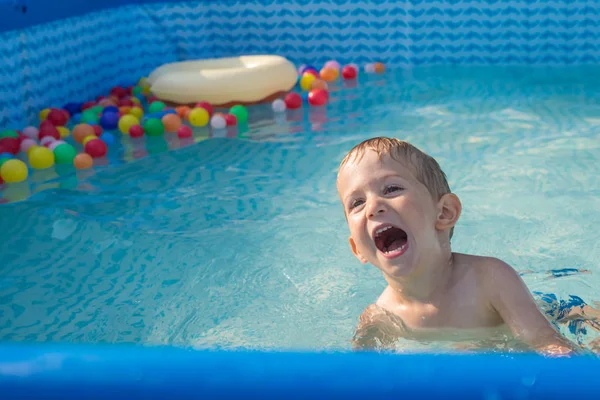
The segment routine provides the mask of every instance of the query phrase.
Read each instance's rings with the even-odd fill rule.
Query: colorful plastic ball
[[[329,95],[327,91],[322,89],[313,89],[315,90],[311,90],[308,96],[308,102],[313,106],[322,106],[326,104],[329,97]]]
[[[186,116],[190,111],[190,107],[183,105],[185,106],[179,106],[175,108],[176,113],[178,114],[180,118],[185,119],[187,119]]]
[[[327,68],[336,70],[340,71],[338,70],[342,67],[341,66],[338,62],[334,60],[329,60],[331,61],[327,61],[324,65],[324,68]]]
[[[210,120],[210,116],[208,111],[202,107],[196,107],[191,110],[188,116],[189,121],[191,125],[196,126],[206,126]]]
[[[14,156],[10,153],[4,153],[0,154],[0,166],[7,161],[11,159],[14,159]]]
[[[103,133],[99,138],[105,142],[109,146],[114,144],[116,140],[114,135],[110,133]]]
[[[21,182],[27,179],[28,175],[28,169],[26,165],[23,161],[16,159],[12,159],[3,163],[0,169],[0,176],[4,182],[9,183],[16,183]]]
[[[310,90],[310,86],[315,79],[316,79],[315,75],[307,73],[304,73],[301,78],[300,81],[300,86],[302,90],[306,91]]]
[[[110,90],[110,94],[119,98],[125,97],[127,95],[127,91],[123,87],[117,86],[115,87],[114,87]]]
[[[120,107],[124,106],[133,107],[135,104],[132,100],[131,98],[123,98],[118,101],[117,105]]]
[[[72,132],[74,140],[79,143],[81,143],[85,137],[93,135],[95,135],[95,130],[92,126],[88,124],[83,123],[75,126]]]
[[[195,105],[196,108],[203,108],[208,111],[209,115],[210,116],[214,115],[214,110],[211,104],[207,102],[200,102]]]
[[[77,154],[76,149],[71,145],[67,143],[63,143],[54,147],[53,151],[55,158],[56,164],[73,164],[75,158]]]
[[[25,128],[22,131],[24,135],[32,139],[38,139],[39,129],[33,126],[29,126]]]
[[[181,125],[178,129],[177,132],[177,136],[180,138],[187,138],[192,137],[193,132],[191,128],[189,126],[185,125]]]
[[[166,132],[177,132],[177,131],[182,124],[181,118],[176,114],[167,114],[163,116],[161,120],[164,126],[164,128]]]
[[[93,111],[88,112],[87,110],[82,113],[81,120],[82,123],[95,124],[99,123],[99,118],[97,114]]]
[[[129,114],[132,108],[131,106],[121,106],[120,105],[119,110],[120,115],[124,115]]]
[[[303,65],[298,68],[298,74],[301,75],[302,75],[306,72],[312,71],[317,72],[316,68],[314,66],[310,65]]]
[[[277,99],[273,101],[272,106],[273,111],[279,113],[284,112],[287,108],[285,101],[281,99]]]
[[[342,75],[344,79],[348,80],[355,79],[357,76],[357,68],[352,65],[346,65],[342,70]]]
[[[54,138],[58,140],[59,138],[60,140],[60,134],[57,128],[53,126],[50,128],[41,128],[38,134],[38,139],[40,140],[45,137],[49,136]]]
[[[379,74],[384,73],[386,69],[384,64],[380,62],[376,62],[374,65],[375,72]]]
[[[64,126],[68,123],[69,119],[69,115],[65,110],[59,109],[52,109],[48,114],[46,119],[56,126]]]
[[[92,167],[93,165],[93,160],[92,158],[89,154],[85,153],[81,153],[76,155],[73,161],[75,168],[80,169],[87,169]]]
[[[144,112],[142,107],[138,106],[134,106],[129,110],[129,114],[136,116],[138,119],[142,119],[144,115]]]
[[[0,139],[5,138],[18,138],[19,136],[19,134],[14,130],[5,130],[1,132],[0,133]]]
[[[108,149],[106,143],[96,137],[95,139],[89,141],[85,144],[84,148],[85,152],[93,158],[97,158],[104,157],[107,153]]]
[[[23,140],[20,145],[20,151],[24,153],[27,153],[27,150],[33,146],[36,146],[37,144],[38,143],[34,140],[30,138],[27,138]]]
[[[339,77],[339,73],[337,69],[334,69],[326,67],[321,70],[319,74],[321,79],[328,82],[334,81]]]
[[[248,120],[248,111],[246,107],[242,105],[235,105],[229,110],[229,114],[234,115],[236,118],[238,123],[243,124],[247,122]]]
[[[20,140],[17,138],[9,137],[5,137],[1,139],[0,140],[0,148],[4,151],[10,153],[14,155],[18,154],[18,153],[20,149]]]
[[[164,125],[160,119],[156,118],[149,118],[144,122],[143,126],[145,133],[149,136],[159,136],[164,134],[165,130],[165,129]]]
[[[119,120],[118,126],[120,131],[125,134],[129,132],[130,128],[134,125],[140,125],[140,122],[138,118],[133,115],[127,114],[129,115],[123,115]]]
[[[119,108],[116,106],[114,106],[110,105],[112,106],[107,106],[103,109],[102,113],[104,114],[111,113],[119,113]]]
[[[151,103],[148,109],[148,110],[150,113],[154,113],[159,112],[165,109],[166,107],[165,103],[164,103],[160,101],[155,101]]]
[[[86,144],[90,141],[99,138],[95,135],[89,135],[82,140],[81,144],[85,147]]]
[[[144,130],[142,126],[138,125],[132,125],[129,130],[129,135],[133,138],[138,138],[143,136],[144,134]]]
[[[373,63],[369,63],[365,65],[365,69],[364,67],[366,73],[374,73],[375,71],[375,65]]]
[[[42,110],[41,110],[39,114],[39,118],[41,122],[42,121],[46,120],[47,117],[51,110],[50,108],[46,108]]]
[[[101,127],[106,130],[113,130],[117,128],[118,127],[119,119],[119,114],[115,112],[110,112],[108,113],[103,113],[103,114],[100,118],[99,122]]]
[[[232,114],[225,114],[224,118],[226,123],[226,126],[233,126],[237,125],[238,121],[236,116]]]
[[[47,148],[42,146],[36,146],[31,148],[28,152],[28,160],[31,167],[35,169],[45,169],[50,167],[54,164],[55,160],[53,152]]]
[[[92,125],[93,128],[96,136],[99,137],[103,132],[103,130],[101,126],[99,125]]]
[[[226,120],[223,115],[218,114],[216,114],[211,118],[210,123],[212,128],[215,129],[221,129],[225,128],[227,124]]]
[[[82,103],[76,103],[72,102],[64,105],[63,108],[65,110],[72,116],[76,114],[81,112]]]
[[[89,101],[87,102],[86,102],[82,105],[81,110],[82,114],[85,110],[91,109],[90,108],[95,106],[97,104],[93,101]]]
[[[50,136],[44,136],[40,141],[40,145],[47,147],[48,147],[49,144],[56,141],[56,139]]]
[[[62,140],[55,140],[46,147],[52,151],[54,151],[56,147],[62,144],[66,144],[66,142]]]
[[[143,93],[143,87],[139,86],[135,86],[132,90],[132,95],[137,96],[142,95]]]
[[[301,107],[302,105],[302,98],[298,93],[292,92],[286,95],[284,99],[286,105],[288,109],[297,109]]]
[[[58,128],[57,126],[58,133],[59,131],[60,138],[65,138],[69,136],[70,134],[70,132],[68,128],[64,126],[59,126]]]

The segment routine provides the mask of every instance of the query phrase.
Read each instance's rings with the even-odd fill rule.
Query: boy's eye
[[[398,185],[389,185],[384,188],[384,194],[387,194],[398,191],[403,190],[403,188]]]
[[[353,200],[350,204],[350,210],[355,209],[353,208],[360,206],[358,205],[362,204],[363,200],[359,199],[355,200]]]

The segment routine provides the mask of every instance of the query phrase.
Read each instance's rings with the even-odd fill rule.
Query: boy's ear
[[[438,216],[436,222],[436,229],[441,230],[450,229],[454,227],[458,220],[461,214],[462,209],[462,205],[459,199],[454,193],[449,193],[442,196],[438,203]]]
[[[353,253],[360,262],[361,260],[361,263],[366,264],[367,262],[367,260],[361,255],[357,249],[356,244],[352,238],[353,237],[349,237],[349,242]]]

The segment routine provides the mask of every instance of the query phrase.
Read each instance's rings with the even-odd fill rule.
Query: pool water
[[[250,108],[250,126],[215,136],[205,130],[197,130],[193,141],[184,143],[170,136],[145,143],[127,140],[111,149],[106,165],[74,175],[58,171],[34,173],[31,183],[2,191],[9,204],[0,205],[0,340],[13,341],[166,344],[204,348],[348,349],[360,312],[380,294],[385,282],[374,267],[360,264],[351,254],[347,241],[348,231],[335,189],[336,166],[350,148],[363,139],[383,135],[409,140],[437,158],[463,203],[463,213],[454,234],[453,250],[500,257],[520,271],[531,290],[554,294],[561,300],[575,294],[590,305],[599,300],[600,251],[595,230],[600,223],[600,70],[592,68],[468,68],[448,66],[391,71],[383,75],[363,76],[354,84],[340,82],[332,88],[330,105],[274,116],[268,105]],[[587,344],[599,334],[589,327],[572,330],[561,324],[564,335]],[[442,349],[444,344],[422,344],[423,349]],[[571,273],[551,273],[565,268],[576,269]]]

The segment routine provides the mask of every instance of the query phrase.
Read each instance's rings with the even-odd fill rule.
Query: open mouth
[[[403,230],[395,226],[389,224],[385,224],[376,228],[373,235],[375,244],[378,250],[382,252],[387,258],[394,258],[404,253],[408,247],[408,242],[407,233]]]

